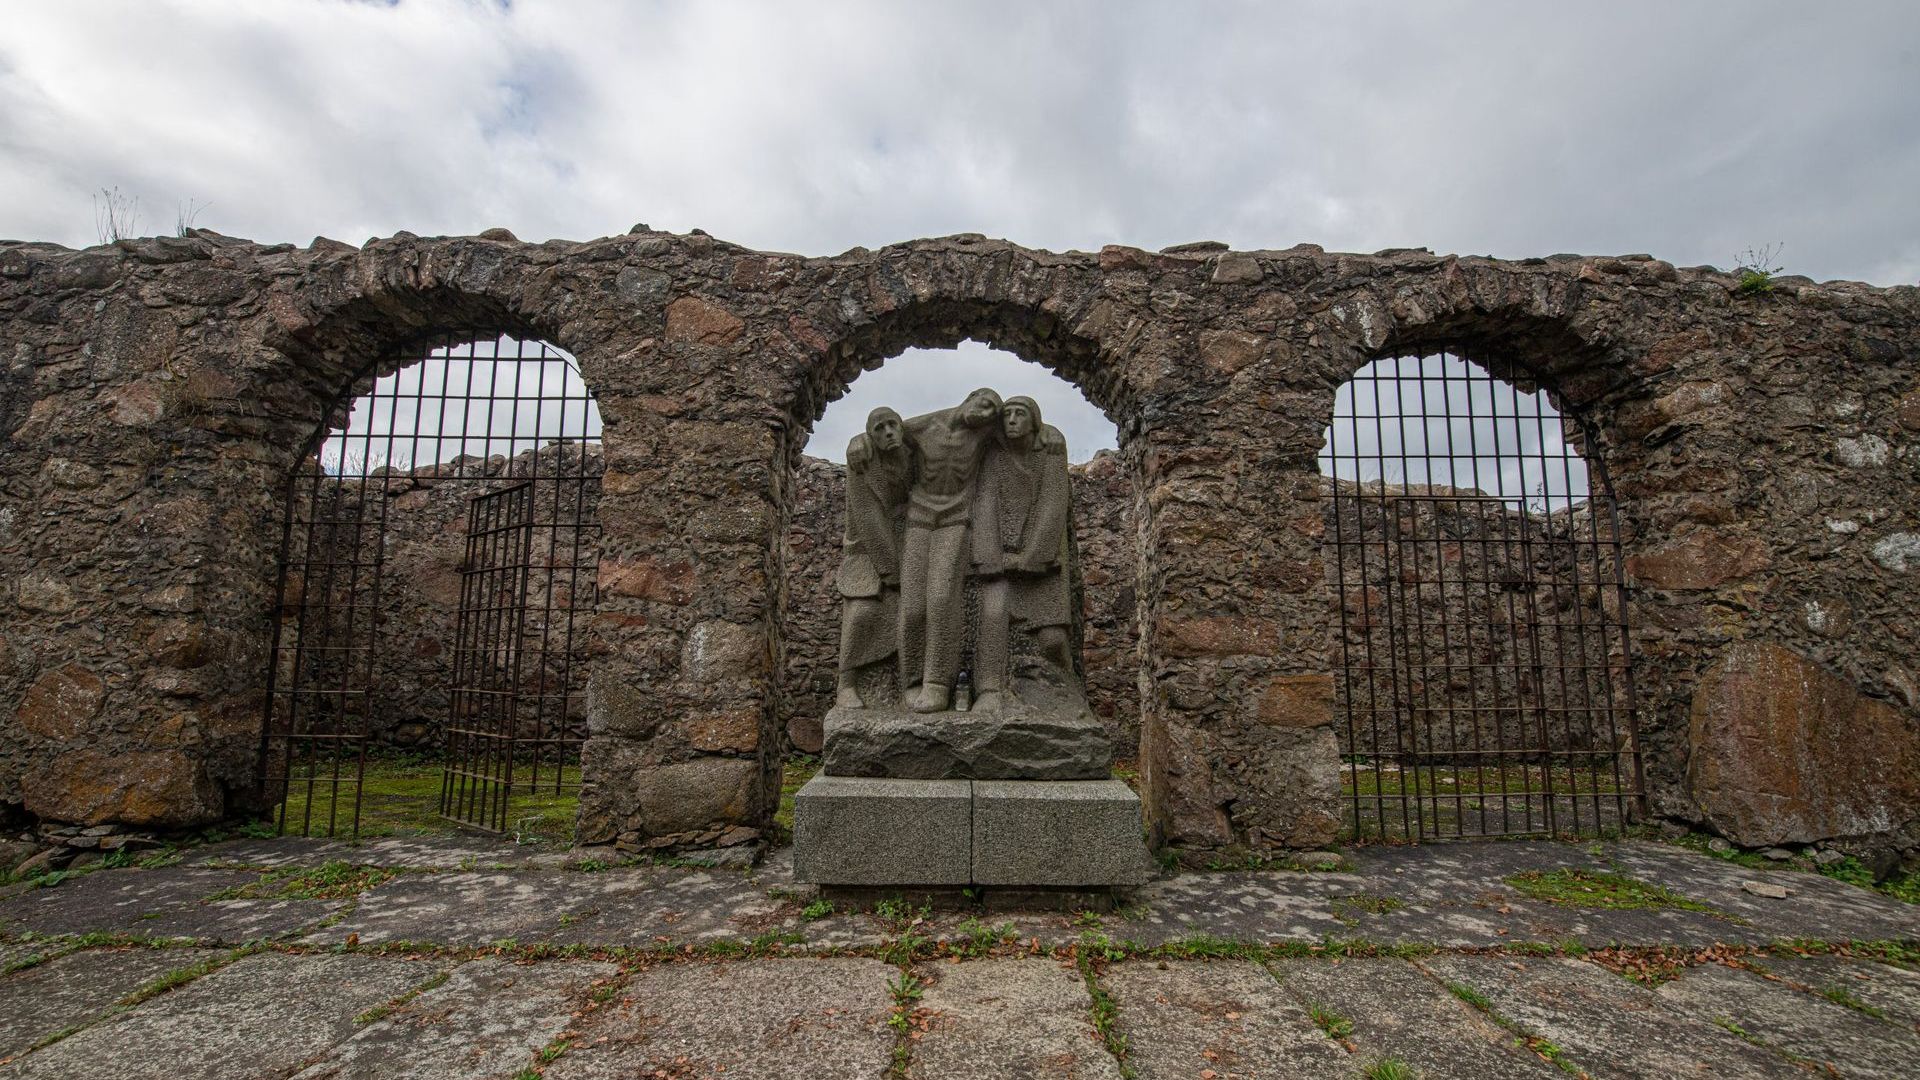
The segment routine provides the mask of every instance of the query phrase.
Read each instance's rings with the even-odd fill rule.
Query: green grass
[[[1418,1080],[1418,1073],[1399,1058],[1388,1057],[1372,1063],[1364,1069],[1363,1076],[1368,1080]]]
[[[1875,881],[1871,870],[1856,858],[1848,857],[1840,861],[1816,868],[1820,874],[1846,883],[1872,889],[1899,901],[1910,904],[1920,904],[1920,870],[1894,874],[1882,881]]]
[[[1356,925],[1360,914],[1385,915],[1404,907],[1403,902],[1395,898],[1365,893],[1351,895],[1334,897],[1330,902],[1336,918],[1349,925]]]
[[[797,755],[788,759],[784,764],[780,802],[774,818],[771,841],[775,847],[790,842],[793,833],[795,798],[797,791],[817,773],[820,767],[819,758],[807,755]]]
[[[457,834],[463,826],[439,815],[443,764],[438,754],[369,753],[360,787],[359,836],[363,838]],[[572,843],[578,806],[579,767],[570,765],[561,772],[561,791],[555,793],[552,767],[542,767],[540,791],[528,791],[518,786],[508,808],[506,833],[522,843],[565,845]],[[285,831],[299,834],[311,804],[313,833],[326,834],[329,813],[335,814],[334,832],[346,836],[352,829],[353,802],[352,763],[342,767],[348,781],[339,785],[337,805],[332,783],[324,776],[312,786],[310,805],[308,786],[298,777],[290,783],[285,809]]]
[[[211,901],[241,899],[334,900],[354,897],[397,876],[396,869],[359,865],[337,860],[328,862],[316,868],[289,867],[266,872],[251,882],[215,893],[205,898]]]
[[[1882,1020],[1887,1019],[1886,1013],[1881,1009],[1862,1000],[1841,985],[1830,985],[1817,989],[1820,995],[1830,1001],[1856,1011]]]
[[[1715,909],[1659,885],[1617,873],[1571,869],[1560,869],[1546,872],[1528,871],[1505,878],[1507,884],[1530,898],[1566,906],[1614,910],[1645,909],[1676,909],[1719,914]]]
[[[1307,1006],[1312,1022],[1330,1038],[1339,1041],[1344,1041],[1351,1036],[1354,1026],[1350,1018],[1344,1016],[1315,1002],[1308,1002]]]

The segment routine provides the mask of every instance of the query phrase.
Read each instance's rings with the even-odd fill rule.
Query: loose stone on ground
[[[892,1004],[886,983],[895,970],[876,960],[852,958],[665,964],[636,972],[619,998],[582,1021],[574,1046],[547,1068],[546,1080],[606,1080],[663,1073],[672,1077],[747,1077],[784,1080],[870,1080],[886,1073],[894,1040],[886,1020]]]
[[[1258,1077],[1262,1080],[1333,1075],[1352,1067],[1348,1053],[1315,1027],[1306,1009],[1283,992],[1263,966],[1245,961],[1130,963],[1112,966],[1100,975],[1099,982],[1114,998],[1131,1051],[1129,1060],[1144,1080],[1185,1080],[1211,1070],[1220,1078]]]

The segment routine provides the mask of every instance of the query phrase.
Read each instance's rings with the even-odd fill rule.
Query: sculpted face
[[[994,422],[999,416],[1002,407],[999,395],[991,389],[984,388],[972,392],[960,408],[960,420],[969,427],[978,427]]]
[[[898,413],[890,408],[883,407],[873,410],[867,420],[866,431],[871,446],[878,452],[891,453],[898,451],[904,444],[905,436],[903,423]]]
[[[1021,440],[1031,435],[1034,429],[1034,420],[1029,409],[1025,405],[1015,402],[1009,402],[1004,407],[1002,417],[1004,433],[1009,440]]]

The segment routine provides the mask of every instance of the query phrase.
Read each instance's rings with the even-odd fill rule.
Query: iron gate
[[[481,828],[503,831],[514,780],[515,748],[532,542],[533,483],[527,481],[470,501],[465,560],[462,565],[462,592],[455,639],[453,681],[440,805],[440,814]]]
[[[442,813],[483,827],[502,828],[515,802],[538,792],[552,798],[578,787],[578,752],[585,735],[576,675],[585,642],[577,627],[594,606],[597,563],[600,419],[593,399],[569,356],[538,341],[504,338],[439,344],[387,359],[340,400],[287,485],[277,612],[260,742],[261,786],[283,833],[358,835],[369,784],[368,753],[409,726],[428,733],[448,754],[437,792]],[[455,599],[435,590],[440,521],[465,518],[468,544]],[[431,777],[394,783],[383,772],[379,799],[434,802]]]
[[[1642,810],[1643,796],[1618,526],[1610,485],[1597,460],[1590,468],[1579,449],[1591,439],[1577,417],[1558,414],[1543,391],[1527,394],[1475,364],[1445,354],[1377,360],[1342,389],[1323,462],[1330,481],[1327,539],[1338,606],[1340,731],[1347,826],[1355,837],[1414,840],[1526,834],[1593,834],[1622,826]]]

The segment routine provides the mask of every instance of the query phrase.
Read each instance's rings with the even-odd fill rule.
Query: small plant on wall
[[[1737,258],[1735,270],[1738,281],[1737,289],[1742,293],[1757,294],[1770,292],[1774,287],[1774,276],[1784,268],[1776,262],[1785,245],[1767,244],[1757,249],[1749,248]]]

